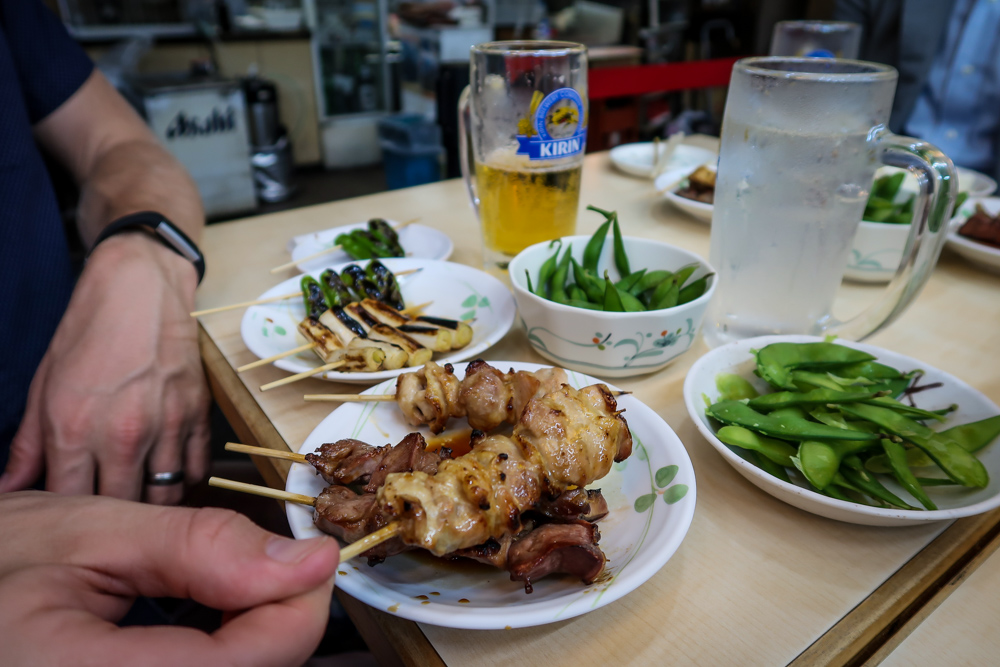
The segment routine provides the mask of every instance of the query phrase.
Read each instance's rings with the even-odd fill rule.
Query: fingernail
[[[319,537],[303,540],[298,540],[275,536],[270,539],[265,548],[266,555],[279,562],[287,564],[295,564],[301,562],[312,553],[318,549],[327,538]]]

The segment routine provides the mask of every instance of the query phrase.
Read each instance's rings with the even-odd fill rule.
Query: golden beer
[[[480,201],[479,210],[486,249],[512,257],[525,248],[538,242],[574,234],[579,199],[582,163],[534,168],[513,164],[514,160],[499,160],[488,164],[475,164],[476,187]]]

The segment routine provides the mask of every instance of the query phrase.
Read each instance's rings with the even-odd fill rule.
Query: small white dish
[[[653,177],[654,153],[654,144],[650,142],[640,142],[617,146],[611,149],[609,155],[613,165],[625,173],[638,177],[649,178]],[[717,153],[706,149],[679,143],[671,155],[664,171],[660,178],[667,175],[672,181],[676,181],[699,166],[717,159]],[[660,151],[664,150],[664,143],[660,144]]]
[[[495,278],[484,272],[461,264],[423,259],[391,258],[381,260],[393,273],[420,268],[418,272],[398,278],[405,303],[412,305],[433,301],[425,313],[430,316],[467,321],[474,319],[472,341],[465,348],[435,355],[434,360],[442,364],[474,358],[499,341],[508,331],[514,320],[516,306],[508,288]],[[249,307],[241,321],[241,336],[248,349],[262,359],[302,345],[306,341],[297,333],[297,325],[306,316],[302,297]],[[369,373],[329,371],[315,377],[338,382],[369,384],[396,377],[410,368]],[[323,365],[321,359],[310,350],[273,362],[276,367],[295,374]],[[301,275],[278,284],[261,295],[261,299],[298,291]],[[339,272],[352,262],[363,267],[368,261],[362,260],[331,266]],[[317,278],[322,271],[310,273]]]
[[[958,231],[975,209],[976,204],[980,204],[990,215],[995,216],[1000,212],[1000,197],[988,197],[980,199],[967,201],[962,207],[957,216],[953,219],[947,239],[947,246],[955,252],[973,264],[986,271],[1000,274],[1000,249],[976,241],[960,235]]]
[[[765,336],[738,341],[716,348],[699,359],[687,374],[684,386],[684,397],[687,410],[699,431],[733,468],[757,487],[780,500],[811,513],[849,523],[880,526],[901,526],[954,519],[982,513],[1000,507],[1000,446],[994,443],[976,454],[991,475],[987,488],[975,490],[958,487],[928,487],[927,492],[940,509],[932,512],[871,507],[827,497],[801,486],[782,481],[762,470],[743,456],[744,450],[727,446],[716,437],[714,428],[705,415],[705,397],[714,402],[719,397],[715,378],[721,373],[734,373],[750,381],[762,394],[773,391],[765,382],[753,374],[755,363],[751,351],[776,342],[820,342],[822,338],[800,335],[790,336]],[[1000,414],[1000,409],[989,398],[957,378],[912,358],[870,345],[838,340],[839,344],[865,351],[876,356],[878,361],[904,371],[921,369],[926,372],[920,384],[943,383],[941,387],[918,393],[913,396],[917,406],[926,409],[936,409],[956,403],[960,406],[938,429],[979,420]],[[890,479],[880,475],[880,480],[894,493],[914,505],[920,505]]]
[[[912,225],[864,221],[860,222],[853,242],[844,277],[857,282],[876,283],[883,283],[891,280],[899,266],[910,230]]]
[[[599,545],[609,559],[605,573],[591,586],[566,577],[548,577],[533,583],[533,593],[525,594],[522,583],[510,581],[507,572],[472,563],[453,563],[410,552],[394,556],[372,568],[361,559],[339,565],[336,584],[341,590],[373,607],[413,621],[454,628],[494,630],[535,626],[568,619],[604,606],[634,590],[655,574],[672,557],[684,538],[693,518],[696,501],[696,485],[693,467],[683,444],[663,419],[631,394],[618,398],[634,438],[633,456],[615,465],[610,473],[592,486],[603,491],[611,512],[597,524],[602,534]],[[394,403],[350,403],[335,409],[307,438],[299,452],[311,453],[321,444],[349,436],[373,444],[396,443],[413,430]],[[287,491],[315,496],[326,486],[322,479],[307,465],[291,465],[286,484]],[[305,540],[321,534],[312,521],[312,508],[287,503],[286,514],[294,537]],[[517,362],[492,362],[497,368],[534,371],[544,366]],[[569,372],[570,383],[578,388],[599,382],[596,378]],[[392,393],[394,382],[386,382],[364,392],[378,394]],[[459,377],[464,376],[465,363],[454,368]]]
[[[716,280],[709,277],[706,293],[691,302],[671,308],[644,312],[607,312],[590,310],[559,304],[531,293],[527,288],[525,270],[535,279],[543,262],[554,253],[548,241],[526,248],[510,262],[509,271],[521,320],[530,344],[541,355],[564,367],[605,377],[619,378],[654,372],[663,368],[689,348],[700,331],[708,303],[714,293]],[[623,237],[624,245],[633,271],[645,266],[650,271],[661,269],[675,271],[694,262],[699,265],[688,281],[692,281],[714,271],[706,261],[693,253],[665,243],[644,238]],[[612,280],[621,279],[613,263],[613,243],[609,237],[603,248],[598,264],[599,276],[607,269]],[[571,243],[574,257],[580,263],[590,236],[563,237],[563,247]]]
[[[690,169],[678,183],[679,179],[675,176],[667,179],[666,174],[657,178],[654,184],[657,189],[663,193],[665,198],[673,205],[682,211],[702,222],[711,223],[714,208],[713,204],[702,202],[678,195],[678,191],[687,185],[687,177],[696,169]],[[717,171],[717,164],[707,164],[706,167],[712,171]]]
[[[968,192],[970,198],[986,197],[991,195],[997,190],[997,182],[989,176],[980,172],[962,167],[956,167],[960,191]]]
[[[453,242],[446,234],[436,229],[417,223],[405,227],[398,232],[400,243],[405,251],[407,258],[419,258],[444,261],[450,257],[454,248]],[[336,237],[343,233],[348,233],[356,229],[367,229],[367,221],[307,234],[293,239],[294,244],[291,250],[291,260],[296,261],[332,247],[335,243]],[[301,263],[295,266],[302,273],[319,272],[334,264],[352,261],[350,255],[339,249],[310,260]],[[387,221],[393,226],[398,226],[399,222]]]

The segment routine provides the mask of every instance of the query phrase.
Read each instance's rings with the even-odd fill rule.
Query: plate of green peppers
[[[291,250],[292,260],[296,261],[330,249],[335,245],[340,247],[313,259],[299,263],[296,268],[304,274],[319,271],[334,264],[355,260],[381,259],[403,257],[444,261],[450,257],[454,248],[452,241],[445,233],[431,227],[417,223],[403,226],[396,222],[379,218],[373,218],[367,221],[321,231],[294,238]]]
[[[762,490],[800,509],[832,519],[864,525],[893,526],[955,519],[996,509],[1000,503],[1000,409],[985,395],[953,376],[910,357],[865,344],[802,336],[765,336],[727,344],[706,354],[690,369],[684,385],[685,404],[698,429],[735,470]]]

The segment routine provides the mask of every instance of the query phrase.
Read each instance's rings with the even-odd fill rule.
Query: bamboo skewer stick
[[[299,264],[316,258],[334,251],[340,249],[341,245],[335,245],[328,248],[299,259],[278,266],[271,269],[269,273],[274,274],[286,269],[291,268]],[[405,227],[418,222],[421,218],[418,217],[404,222],[393,228],[398,231]]]
[[[285,491],[263,486],[244,483],[216,477],[212,477],[208,480],[210,486],[271,498],[308,506],[315,506],[315,497]],[[360,555],[364,552],[398,535],[401,530],[401,524],[397,522],[392,522],[382,528],[345,547],[340,550],[340,562],[343,563]]]
[[[389,402],[397,400],[395,394],[307,394],[302,397],[307,401],[332,402]]]
[[[191,312],[189,315],[193,317],[235,309],[243,307],[247,307],[269,303],[291,298],[302,297],[303,293],[299,291],[292,293],[271,297],[213,308]],[[423,267],[419,267],[398,272],[394,274],[397,277],[408,275],[421,271]],[[433,302],[427,302],[417,306],[413,306],[400,312],[406,313],[410,310],[417,310]]]
[[[305,401],[327,402],[389,402],[397,400],[395,394],[307,394],[302,397]],[[626,391],[611,391],[613,396],[629,395],[632,392]]]
[[[300,463],[306,463],[305,455],[294,452],[252,446],[231,442],[227,442],[225,446],[225,450],[270,458],[288,460]]]
[[[210,486],[281,500],[303,505],[312,506],[315,504],[315,497],[289,492],[264,486],[256,485],[215,477],[210,477],[209,482]]]
[[[336,361],[282,379],[269,383],[260,386],[260,391],[267,391],[271,389],[298,381],[327,371],[332,370],[344,365],[345,361]]]
[[[252,362],[237,368],[236,371],[239,373],[255,368],[269,364],[277,360],[305,351],[312,349],[316,346],[316,343],[310,342],[292,349]]]
[[[392,522],[380,529],[345,547],[340,550],[340,562],[342,563],[352,559],[360,555],[364,552],[398,535],[401,530],[401,524],[398,522]]]
[[[428,307],[433,304],[433,301],[430,301],[408,307],[399,311],[400,313],[405,315],[414,317],[418,316]]]
[[[194,317],[235,309],[274,302],[291,298],[302,296],[302,291],[261,299],[201,310],[191,312],[189,316]]]

